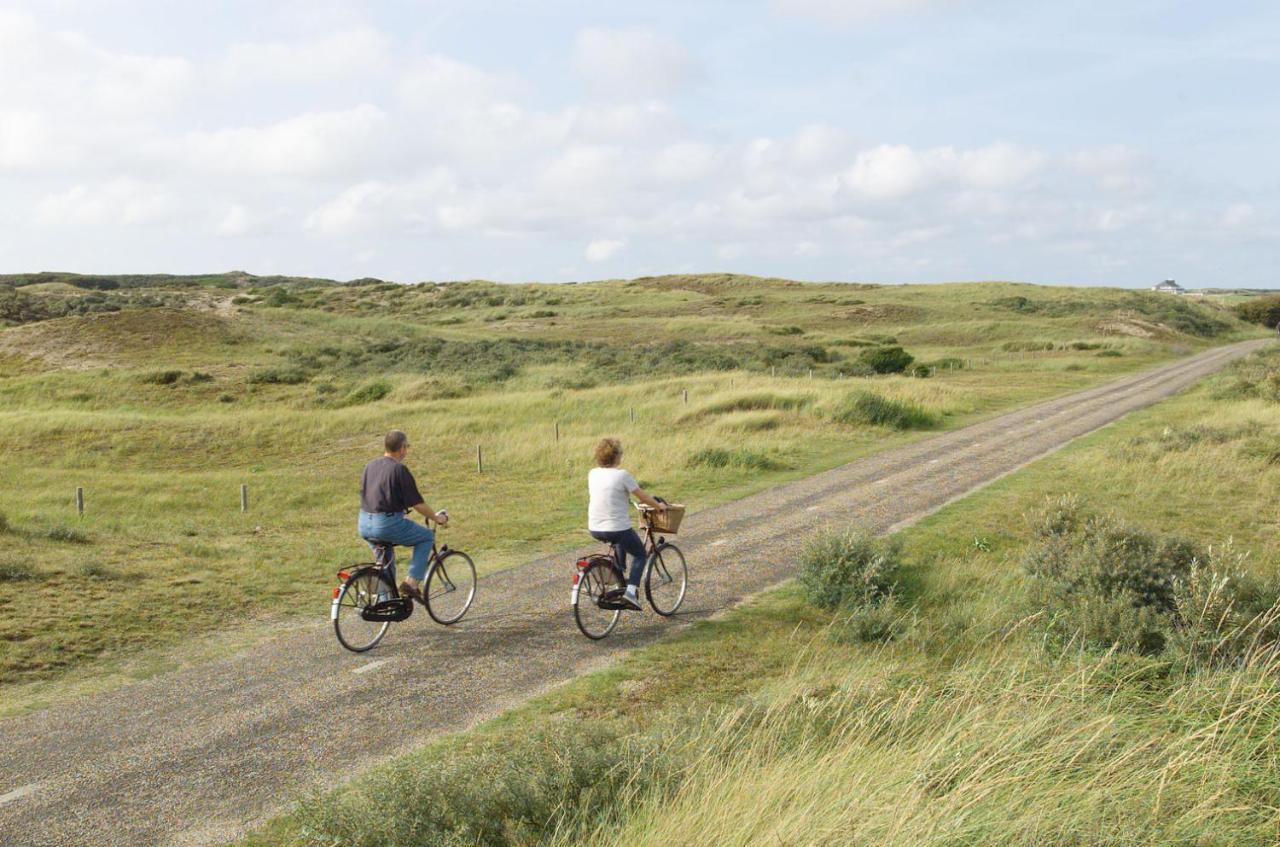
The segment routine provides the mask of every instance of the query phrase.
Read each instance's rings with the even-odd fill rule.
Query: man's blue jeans
[[[361,511],[359,515],[358,530],[361,537],[370,542],[376,540],[413,548],[409,572],[409,577],[419,581],[425,578],[427,566],[434,540],[434,532],[426,526],[413,522],[400,513],[368,513]],[[371,550],[374,544],[370,543]]]
[[[638,588],[647,558],[647,553],[644,543],[634,529],[629,529],[619,531],[590,531],[591,536],[597,540],[609,543],[623,550],[631,555],[631,566],[628,578],[628,585]]]

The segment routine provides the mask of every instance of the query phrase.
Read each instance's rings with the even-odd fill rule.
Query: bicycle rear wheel
[[[390,625],[389,621],[365,621],[361,614],[364,609],[381,601],[396,597],[397,593],[391,581],[380,569],[367,567],[351,575],[341,587],[332,605],[331,614],[337,639],[343,647],[353,652],[364,652],[376,646],[384,636]]]
[[[665,543],[657,547],[646,576],[645,587],[647,597],[652,608],[659,614],[665,616],[673,615],[682,604],[687,588],[687,568],[683,553],[674,545]]]
[[[427,611],[436,622],[445,625],[456,623],[465,615],[474,599],[477,580],[474,564],[467,554],[454,550],[443,555],[428,572],[424,590]]]
[[[620,610],[601,609],[598,604],[600,597],[608,591],[625,589],[623,577],[610,562],[601,560],[593,563],[580,573],[578,583],[574,587],[572,601],[576,623],[584,635],[593,640],[599,640],[609,635],[616,625],[621,615]]]

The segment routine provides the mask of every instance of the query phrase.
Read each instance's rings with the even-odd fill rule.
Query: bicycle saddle
[[[395,545],[391,542],[378,539],[366,539],[374,547],[374,554],[375,564],[381,567],[386,567],[395,563]]]

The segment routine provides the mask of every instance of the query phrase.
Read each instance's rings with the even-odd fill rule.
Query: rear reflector
[[[332,599],[337,600],[341,591],[341,587],[334,587],[332,591]]]
[[[349,573],[346,571],[339,571],[337,575],[338,579],[345,581],[349,578]]]
[[[590,563],[590,559],[579,559],[576,564],[577,568],[582,569],[586,569]]]

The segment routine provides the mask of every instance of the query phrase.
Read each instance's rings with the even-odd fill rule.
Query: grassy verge
[[[1269,383],[1280,362],[1272,351],[1159,406],[1140,412],[947,508],[900,533],[896,569],[868,565],[881,551],[866,545],[814,547],[814,559],[865,577],[850,597],[830,595],[822,580],[790,584],[724,616],[631,656],[620,666],[576,680],[470,732],[445,738],[334,793],[317,795],[245,842],[249,845],[581,844],[1107,844],[1266,845],[1280,836],[1280,703],[1273,650],[1245,650],[1208,658],[1185,640],[1147,649],[1096,643],[1084,628],[1063,639],[1038,584],[1036,563],[1053,542],[1044,534],[1046,495],[1071,495],[1112,522],[1096,524],[1119,538],[1116,520],[1169,546],[1174,534],[1200,551],[1221,550],[1230,538],[1236,577],[1273,586],[1280,569],[1275,492],[1280,466],[1259,444],[1276,442],[1280,420]],[[867,627],[867,616],[896,607],[897,626]],[[1174,611],[1168,619],[1185,634],[1195,617]],[[1168,583],[1179,597],[1196,590],[1188,579]],[[1127,562],[1128,556],[1098,553],[1105,562]],[[805,597],[823,598],[824,612]]]

